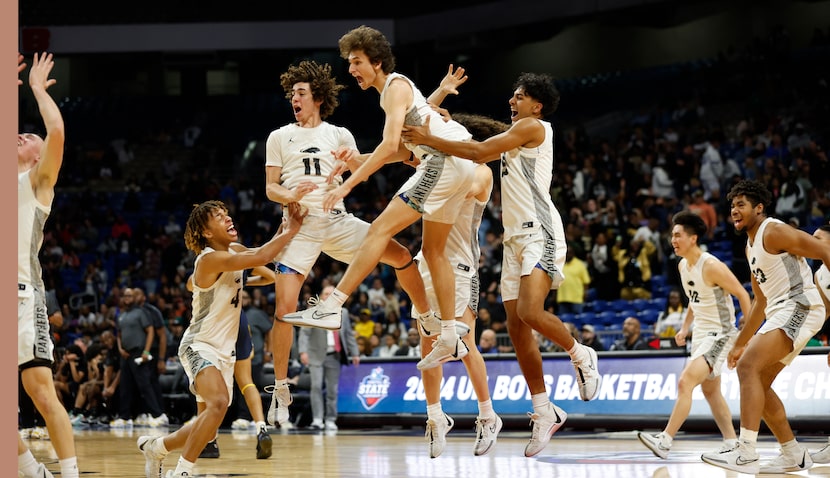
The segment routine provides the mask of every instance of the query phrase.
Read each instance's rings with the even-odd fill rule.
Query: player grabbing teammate
[[[148,478],[162,477],[162,461],[170,451],[182,447],[182,452],[175,470],[168,470],[166,477],[192,476],[194,463],[208,442],[214,437],[231,402],[235,359],[234,354],[240,315],[239,310],[244,270],[267,264],[289,243],[296,234],[303,220],[298,203],[289,204],[287,217],[273,238],[261,247],[248,249],[237,242],[238,233],[222,201],[206,201],[194,207],[187,222],[184,235],[186,246],[197,254],[194,264],[193,280],[192,321],[183,335],[179,349],[179,360],[189,380],[191,392],[205,405],[194,421],[163,437],[140,436],[137,443],[145,458],[145,473]]]
[[[43,242],[43,227],[49,215],[55,194],[54,189],[62,164],[65,132],[63,118],[57,105],[46,90],[57,81],[48,77],[54,65],[52,54],[35,53],[29,75],[29,83],[46,130],[45,138],[33,133],[19,134],[17,139],[18,171],[18,364],[24,389],[45,421],[64,478],[79,477],[72,427],[66,410],[58,399],[53,381],[52,369],[54,345],[50,334],[42,272],[38,254]],[[53,476],[42,463],[38,462],[18,435],[18,471],[20,476],[41,478]],[[26,68],[22,55],[18,54],[18,74]]]
[[[287,381],[289,356],[294,338],[294,329],[285,316],[295,311],[303,283],[321,253],[346,263],[355,261],[370,228],[368,223],[346,212],[342,197],[324,209],[323,200],[328,190],[343,182],[338,172],[343,164],[337,157],[349,160],[357,155],[355,138],[348,130],[325,121],[334,111],[338,103],[337,94],[344,88],[331,76],[331,66],[310,61],[304,61],[290,67],[280,78],[281,84],[292,105],[296,122],[284,126],[270,133],[266,145],[266,194],[270,200],[284,204],[298,202],[309,211],[296,239],[276,258],[276,319],[270,334],[274,364],[275,382],[267,419],[269,424],[284,426],[289,419],[289,406],[292,400]],[[423,284],[410,252],[390,236],[370,247],[361,248],[377,254],[381,261],[395,268],[397,277],[416,309],[425,316],[431,315]],[[335,313],[313,321],[315,326],[337,330],[340,326],[340,305]]]
[[[454,297],[455,285],[454,274],[446,253],[447,238],[472,182],[474,165],[436,150],[412,145],[409,150],[401,141],[401,130],[405,124],[421,124],[431,115],[437,135],[454,139],[470,139],[470,133],[456,121],[444,122],[411,80],[394,71],[395,59],[389,42],[381,32],[368,26],[360,26],[346,33],[339,41],[341,56],[349,61],[349,71],[362,89],[375,88],[380,94],[380,104],[385,114],[382,141],[352,173],[348,179],[325,195],[322,205],[324,212],[332,211],[352,189],[386,163],[418,158],[420,162],[415,171],[371,225],[364,240],[334,291],[326,300],[301,312],[286,315],[283,320],[298,325],[324,327],[331,325],[339,326],[339,311],[345,301],[381,259],[383,250],[396,233],[423,218],[423,255],[433,280],[439,307],[437,314],[441,320],[441,332],[432,352],[416,364],[419,369],[431,368],[449,360],[460,359],[469,351],[456,330]]]
[[[799,354],[824,323],[826,311],[805,257],[820,259],[826,264],[830,262],[830,250],[824,242],[779,220],[767,216],[766,211],[773,197],[762,182],[743,180],[732,187],[727,197],[731,204],[731,214],[736,230],[746,232],[748,236],[746,250],[754,296],[750,312],[727,359],[729,368],[736,367],[740,383],[740,431],[738,445],[732,451],[703,453],[702,460],[713,465],[743,473],[783,473],[808,469],[812,464],[809,452],[798,444],[787,419],[783,404],[771,385],[780,372]],[[781,455],[761,467],[756,445],[762,417],[781,446]]]
[[[508,331],[516,352],[518,361],[530,391],[534,412],[530,414],[533,426],[531,439],[525,450],[526,457],[535,456],[545,447],[553,433],[565,423],[566,412],[550,402],[544,379],[541,354],[533,333],[534,329],[569,352],[575,368],[580,396],[584,401],[596,398],[601,378],[597,368],[597,356],[594,350],[577,342],[559,318],[545,310],[544,304],[550,290],[557,288],[563,279],[562,270],[565,260],[566,242],[561,218],[549,195],[553,166],[553,131],[550,122],[541,119],[557,110],[559,94],[550,76],[523,72],[516,81],[513,95],[509,101],[512,125],[507,131],[481,142],[446,140],[431,133],[432,123],[421,127],[408,127],[402,132],[405,143],[423,145],[480,163],[501,159],[501,173],[504,237],[504,253],[500,286],[508,321]]]
[[[735,326],[736,319],[732,297],[737,297],[744,315],[748,314],[751,307],[751,297],[729,268],[715,256],[701,249],[698,241],[706,236],[707,226],[700,216],[687,210],[674,215],[671,233],[671,243],[675,253],[682,258],[678,265],[682,286],[689,300],[683,324],[675,338],[678,346],[684,346],[693,323],[694,325],[691,354],[678,381],[678,396],[665,429],[656,435],[639,432],[637,438],[659,458],[667,458],[674,438],[691,411],[693,389],[699,384],[710,407],[714,419],[724,439],[720,452],[731,450],[737,445],[737,439],[728,405],[721,391],[721,370],[738,332]]]

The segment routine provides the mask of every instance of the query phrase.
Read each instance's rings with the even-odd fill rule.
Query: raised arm
[[[36,100],[42,120],[46,129],[46,133],[38,161],[32,170],[32,184],[40,201],[49,204],[54,194],[54,189],[62,163],[65,137],[64,121],[57,105],[47,91],[48,88],[56,83],[56,79],[50,79],[49,75],[54,67],[53,55],[45,53],[39,55],[35,53],[32,66],[29,73],[29,84]]]
[[[465,73],[465,69],[460,67],[453,71],[453,64],[450,64],[447,73],[442,79],[437,88],[430,95],[426,100],[431,104],[439,106],[448,95],[459,95],[457,88],[466,82],[468,78]]]

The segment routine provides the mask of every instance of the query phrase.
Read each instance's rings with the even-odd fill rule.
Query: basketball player
[[[197,254],[194,264],[193,278],[192,321],[183,335],[179,349],[179,360],[189,380],[191,391],[198,401],[206,404],[194,421],[163,437],[143,436],[138,438],[137,445],[145,457],[145,473],[148,478],[161,478],[163,458],[173,449],[183,448],[175,470],[168,470],[166,478],[192,476],[195,461],[206,445],[214,436],[231,402],[237,332],[239,324],[239,294],[243,286],[243,270],[269,263],[295,236],[304,218],[297,203],[289,204],[282,225],[273,238],[261,247],[249,249],[236,242],[238,234],[224,204],[220,201],[206,201],[194,207],[187,222],[184,235],[186,246]]]
[[[286,315],[283,320],[296,325],[339,328],[339,311],[345,301],[377,264],[386,246],[395,234],[423,218],[423,254],[437,292],[441,332],[432,352],[416,365],[421,370],[438,366],[444,362],[463,358],[469,351],[456,330],[454,297],[455,283],[453,271],[445,251],[448,236],[472,181],[474,165],[435,150],[412,146],[410,151],[401,141],[401,130],[405,123],[422,124],[425,118],[433,116],[436,134],[452,139],[470,139],[470,133],[455,121],[444,122],[411,80],[394,71],[395,59],[389,42],[380,31],[364,25],[347,32],[339,41],[341,56],[349,61],[349,71],[362,89],[375,88],[380,94],[380,104],[385,114],[383,137],[380,143],[343,183],[325,194],[322,204],[323,212],[335,211],[342,200],[352,189],[386,163],[418,158],[420,162],[415,171],[371,225],[365,238],[336,288],[329,298],[303,311]]]
[[[57,82],[49,77],[54,65],[53,54],[35,53],[29,75],[29,83],[46,130],[45,138],[33,133],[19,134],[17,139],[18,173],[18,364],[24,389],[43,418],[60,465],[62,478],[79,477],[72,427],[66,410],[57,397],[53,380],[52,370],[54,345],[50,335],[45,293],[39,254],[43,239],[43,227],[49,215],[55,194],[54,189],[62,164],[65,132],[63,118],[57,105],[46,90]],[[42,463],[38,462],[18,435],[18,471],[21,476],[42,478],[53,476]],[[18,74],[26,67],[22,55],[18,54]],[[18,79],[18,85],[22,85],[22,80]]]
[[[729,451],[737,445],[737,439],[728,405],[722,394],[720,374],[728,353],[737,337],[736,320],[732,296],[737,297],[744,315],[749,313],[751,306],[750,296],[729,268],[715,256],[701,249],[698,241],[706,236],[707,226],[700,216],[687,210],[674,215],[671,233],[671,243],[676,255],[682,258],[678,265],[682,287],[689,301],[683,324],[675,336],[676,344],[683,347],[693,323],[694,327],[691,355],[678,380],[678,396],[665,429],[656,435],[639,432],[637,438],[657,456],[666,459],[671,448],[673,439],[688,416],[691,408],[693,389],[700,385],[724,440],[720,451]]]
[[[776,219],[767,216],[766,211],[773,197],[762,182],[743,180],[732,187],[727,197],[731,204],[731,214],[736,230],[746,232],[748,237],[746,251],[754,297],[749,315],[727,359],[729,368],[736,367],[740,381],[741,425],[738,445],[732,451],[703,453],[702,460],[707,463],[742,473],[783,473],[808,469],[812,464],[809,452],[798,444],[787,419],[783,404],[771,385],[784,367],[790,364],[822,326],[826,317],[825,307],[813,280],[813,276],[805,257],[823,260],[825,264],[830,263],[830,250],[823,241]],[[756,445],[762,417],[781,445],[781,455],[765,465],[760,465]]]
[[[501,290],[508,321],[508,331],[530,392],[534,411],[531,415],[533,426],[531,439],[525,450],[526,457],[535,456],[545,447],[553,433],[563,425],[567,415],[563,410],[550,402],[544,380],[541,355],[533,331],[537,331],[569,352],[576,371],[579,392],[583,400],[591,400],[597,396],[601,378],[597,368],[597,356],[594,350],[577,342],[559,318],[545,310],[544,303],[549,292],[561,283],[566,247],[562,220],[550,197],[549,191],[553,168],[553,131],[550,122],[541,119],[557,110],[559,93],[549,76],[524,72],[516,81],[513,95],[509,101],[512,125],[509,130],[483,141],[451,141],[431,134],[429,121],[421,127],[407,126],[402,133],[404,143],[425,146],[480,163],[501,159],[501,174],[504,233],[504,253],[501,281]]]

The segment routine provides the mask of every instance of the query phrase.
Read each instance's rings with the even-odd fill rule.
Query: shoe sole
[[[656,449],[652,447],[653,444],[643,437],[646,435],[643,433],[638,433],[638,438],[641,442],[645,446],[657,457],[663,459],[667,459],[668,453],[667,451],[662,455],[658,452],[663,450]]]
[[[269,458],[272,454],[272,440],[269,435],[262,439],[258,439],[257,450],[256,459],[265,459]]]
[[[709,459],[704,455],[701,455],[701,460],[706,463],[711,465],[741,473],[756,475],[759,474],[760,466],[756,460],[755,466],[748,467],[740,465],[734,465],[720,461]]]
[[[456,355],[450,354],[445,356],[433,362],[426,362],[426,359],[429,355],[420,361],[416,365],[417,370],[426,370],[437,367],[447,362],[455,360],[460,360],[464,358],[469,352],[467,345],[463,341],[459,340],[459,341],[464,347],[463,351],[456,348]]]
[[[337,319],[312,319],[300,316],[298,317],[292,317],[286,316],[277,320],[293,325],[299,326],[320,328],[328,330],[339,330],[341,327],[341,318],[339,314],[337,314]]]

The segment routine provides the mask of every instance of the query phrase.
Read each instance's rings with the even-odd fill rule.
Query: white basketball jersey
[[[788,253],[771,254],[765,251],[763,241],[765,228],[772,222],[783,223],[777,219],[768,217],[761,223],[756,234],[754,243],[747,242],[746,254],[750,270],[767,300],[766,315],[771,316],[777,307],[791,300],[808,307],[821,302],[818,291],[814,283],[811,270],[805,258]]]
[[[327,184],[326,179],[333,169],[335,160],[331,152],[342,146],[357,149],[353,135],[345,128],[322,122],[319,126],[312,128],[301,127],[294,123],[286,125],[270,133],[266,143],[266,166],[282,167],[281,183],[285,188],[293,189],[302,181],[312,181],[318,188],[304,196],[300,202],[303,206],[307,207],[310,215],[323,215],[322,200],[327,192],[343,183],[339,175],[332,184]],[[342,200],[335,205],[335,209],[346,210]]]
[[[564,230],[561,217],[551,198],[550,193],[553,171],[553,132],[550,122],[539,120],[545,130],[544,142],[535,148],[519,148],[518,154],[502,153],[501,164],[502,210],[505,242],[514,235],[534,233],[541,229],[546,230],[550,236],[564,241]]]
[[[182,337],[180,350],[184,350],[189,346],[196,350],[200,350],[200,346],[207,345],[224,360],[233,360],[235,355],[235,348],[238,332],[240,316],[240,299],[239,294],[243,287],[243,271],[227,271],[222,273],[210,287],[203,288],[193,283],[192,308],[192,320]],[[214,252],[213,248],[207,247],[196,257],[194,265],[194,274],[199,265],[200,260],[207,254]],[[233,254],[233,250],[228,251]]]
[[[22,285],[33,286],[39,290],[43,291],[42,269],[39,257],[39,252],[43,242],[44,236],[43,232],[46,221],[51,211],[51,205],[42,205],[37,199],[31,184],[29,170],[18,175],[18,283]]]
[[[480,226],[482,215],[487,203],[472,198],[466,200],[460,211],[457,219],[449,233],[446,246],[447,255],[455,274],[470,277],[476,276],[480,254],[480,247],[478,239],[478,231]],[[420,250],[414,259],[423,260],[423,254]]]
[[[826,264],[823,264],[816,272],[816,285],[823,296],[830,302],[830,270]],[[830,309],[826,312],[830,315]]]
[[[405,124],[418,126],[423,125],[426,117],[430,116],[430,134],[449,140],[458,141],[471,140],[471,134],[459,123],[453,120],[445,121],[441,115],[431,107],[421,92],[410,79],[398,73],[391,73],[386,80],[385,85],[380,97],[381,103],[383,102],[383,97],[391,81],[395,79],[402,79],[408,82],[413,92],[413,103],[407,112],[404,122]],[[405,144],[417,157],[423,159],[425,155],[434,154],[448,156],[432,148],[420,145]],[[453,160],[465,161],[474,166],[471,161],[464,159],[454,159]],[[423,161],[418,167],[427,167]]]
[[[720,286],[710,287],[706,285],[703,276],[703,267],[707,260],[712,260],[720,262],[718,258],[707,252],[703,252],[695,264],[690,265],[685,258],[680,261],[679,266],[682,287],[689,300],[689,304],[694,313],[694,326],[696,331],[715,332],[725,334],[735,329],[735,316],[734,305],[730,294],[724,290]]]

